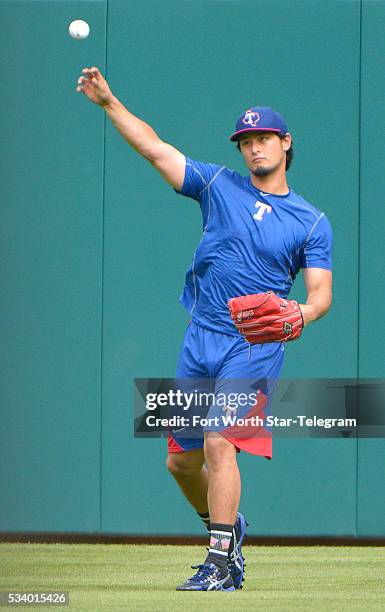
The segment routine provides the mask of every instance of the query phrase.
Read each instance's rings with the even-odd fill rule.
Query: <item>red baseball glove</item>
[[[299,304],[294,300],[287,300],[276,295],[272,291],[268,292],[231,298],[228,302],[230,314],[237,329],[249,343],[255,343],[284,342],[296,339],[300,336],[304,325],[302,313]]]

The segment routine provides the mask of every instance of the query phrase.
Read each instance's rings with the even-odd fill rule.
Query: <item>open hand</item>
[[[101,106],[105,106],[111,102],[113,98],[113,95],[106,80],[104,78],[98,68],[93,67],[91,68],[84,68],[82,72],[84,76],[79,77],[77,84],[76,91],[85,94],[92,102]]]

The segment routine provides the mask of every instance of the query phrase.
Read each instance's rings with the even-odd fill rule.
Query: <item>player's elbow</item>
[[[326,306],[325,314],[329,311],[332,305],[332,292],[330,292]]]
[[[162,146],[164,143],[159,139],[155,140],[151,140],[145,144],[141,146],[140,154],[148,161],[155,166],[158,162],[162,155]]]
[[[326,291],[320,298],[320,299],[315,302],[316,310],[317,314],[316,315],[316,319],[318,319],[326,315],[330,309],[332,304],[332,295],[331,291]]]
[[[152,165],[161,175],[164,179],[178,191],[182,189],[185,173],[185,156],[172,146],[162,142],[162,146],[158,150],[156,155],[150,160]]]
[[[322,314],[326,314],[330,309],[332,305],[332,289],[330,288],[329,287],[326,291],[324,299],[324,313]]]
[[[330,289],[325,289],[314,291],[309,294],[305,305],[302,305],[302,311],[304,323],[305,326],[311,322],[317,320],[326,315],[331,307],[332,301],[332,294]]]

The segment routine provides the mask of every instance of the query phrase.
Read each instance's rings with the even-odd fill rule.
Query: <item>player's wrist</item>
[[[315,306],[311,304],[299,304],[302,313],[303,323],[304,327],[310,323],[311,322],[318,318],[318,314],[317,310]]]
[[[100,104],[104,110],[108,111],[112,110],[117,107],[118,100],[112,93],[111,96],[105,101],[104,101]]]

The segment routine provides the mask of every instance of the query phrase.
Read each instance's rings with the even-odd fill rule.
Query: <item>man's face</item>
[[[278,135],[273,132],[249,132],[241,135],[239,140],[240,150],[243,156],[248,169],[257,177],[262,177],[267,176],[280,168],[285,172],[286,160],[286,151],[290,148],[291,140],[290,134],[287,134],[283,140]]]

